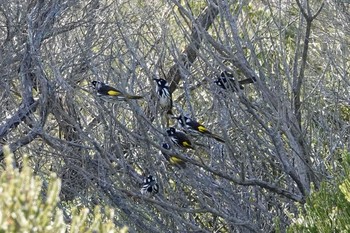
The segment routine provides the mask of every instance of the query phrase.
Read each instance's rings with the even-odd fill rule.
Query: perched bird
[[[163,143],[162,146],[165,149],[170,151],[166,153],[165,154],[162,150],[162,153],[165,158],[170,164],[175,166],[181,168],[185,169],[186,167],[186,162],[183,160],[179,158],[175,155],[171,155],[170,152],[171,147],[170,146],[168,143]]]
[[[144,178],[141,190],[141,193],[144,194],[148,192],[148,193],[152,193],[153,192],[155,194],[159,192],[159,186],[156,181],[156,177],[155,179],[152,175],[149,175],[145,178]]]
[[[91,83],[97,92],[97,95],[101,98],[107,101],[116,101],[130,99],[140,99],[144,97],[140,96],[135,96],[124,93],[100,81],[92,81]]]
[[[154,78],[157,84],[156,91],[158,95],[159,101],[159,103],[162,109],[169,115],[173,115],[172,110],[173,104],[172,97],[172,93],[170,92],[169,85],[167,81],[161,78],[157,79],[158,78]]]
[[[247,84],[256,82],[256,80],[254,77],[238,81],[237,80],[239,87],[237,87],[237,84],[234,78],[234,75],[231,73],[227,71],[222,71],[219,77],[218,75],[217,78],[214,82],[214,83],[223,89],[230,89],[237,92],[238,88],[242,90],[244,89],[243,84]]]
[[[224,139],[223,139],[219,136],[212,133],[203,125],[196,121],[188,117],[181,115],[179,117],[175,117],[176,120],[177,118],[178,123],[184,130],[189,132],[191,134],[198,135],[202,135],[214,138],[215,139],[220,142],[225,143]]]
[[[171,127],[167,130],[167,133],[173,143],[179,146],[179,147],[187,149],[188,148],[190,149],[194,149],[190,140],[185,133],[178,131],[175,128]]]

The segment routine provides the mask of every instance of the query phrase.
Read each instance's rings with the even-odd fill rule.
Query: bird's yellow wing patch
[[[205,127],[201,125],[202,126],[198,126],[198,130],[203,133],[208,131]]]
[[[185,141],[181,144],[183,144],[183,146],[187,147],[191,147],[191,143],[186,141]]]
[[[184,161],[174,156],[173,156],[171,157],[170,158],[170,163],[175,164],[177,164],[182,162]]]
[[[118,91],[114,90],[110,90],[109,92],[108,90],[108,95],[113,96],[119,96],[121,93]]]

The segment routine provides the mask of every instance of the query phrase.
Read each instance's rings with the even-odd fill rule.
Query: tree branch
[[[202,168],[209,172],[218,176],[222,178],[230,181],[236,184],[244,186],[258,186],[262,188],[264,188],[272,192],[280,195],[292,200],[303,203],[304,201],[304,197],[290,192],[289,191],[268,182],[256,179],[249,179],[241,180],[233,177],[220,171],[215,170],[204,164],[197,161],[193,159],[189,159],[182,157],[178,157],[192,164]],[[299,185],[297,181],[296,182],[299,188],[300,183]]]
[[[11,152],[13,152],[22,147],[28,144],[34,140],[37,136],[39,132],[39,130],[38,129],[34,129],[26,135],[14,142],[9,145]],[[4,157],[3,151],[3,147],[1,147],[0,150],[0,162],[3,161]]]
[[[309,16],[301,4],[302,3],[298,0],[296,0],[296,2],[301,12],[304,17],[304,18],[308,19]]]
[[[8,134],[10,130],[16,127],[30,114],[35,111],[38,104],[38,101],[33,101],[35,100],[31,97],[28,98],[23,100],[19,108],[15,114],[4,123],[0,126],[0,139],[4,137]]]
[[[304,8],[303,8],[299,0],[296,0],[297,3],[300,10],[306,21],[306,29],[304,39],[304,43],[302,52],[301,63],[299,74],[296,78],[295,76],[294,79],[293,91],[294,103],[294,108],[295,114],[300,128],[301,130],[301,92],[302,84],[304,79],[307,60],[308,54],[309,44],[311,32],[311,28],[312,22],[321,11],[323,7],[324,3],[324,1],[314,16],[311,15],[311,9],[310,11],[309,6],[307,3],[307,14]],[[296,59],[295,62],[297,62]]]
[[[204,10],[193,23],[191,38],[190,43],[186,47],[182,54],[180,56],[178,60],[182,62],[182,64],[176,62],[170,69],[166,76],[168,80],[172,81],[170,85],[170,91],[173,92],[176,88],[181,79],[183,79],[183,75],[181,70],[184,65],[188,69],[193,63],[196,60],[202,39],[203,38],[201,34],[203,30],[207,31],[214,21],[217,16],[219,11],[216,5],[211,4],[207,7]],[[180,9],[181,9],[181,5],[178,3],[176,3]]]

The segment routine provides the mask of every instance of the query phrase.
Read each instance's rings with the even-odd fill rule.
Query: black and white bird
[[[155,194],[159,192],[159,185],[157,183],[156,178],[151,175],[149,175],[145,178],[144,178],[142,186],[141,191],[142,194],[151,193]]]
[[[219,76],[217,76],[215,81],[214,82],[216,85],[225,90],[230,89],[233,91],[237,91],[239,89],[243,90],[244,88],[244,86],[243,85],[252,83],[256,82],[256,79],[254,77],[238,81],[236,81],[233,74],[227,71],[223,71]]]
[[[169,85],[167,81],[165,79],[159,78],[154,78],[157,84],[156,90],[158,97],[160,106],[163,110],[165,112],[169,115],[173,115],[172,110],[173,105],[172,94],[170,91]]]
[[[128,99],[141,99],[144,97],[140,96],[136,96],[125,93],[100,81],[92,81],[91,83],[94,88],[97,92],[97,96],[106,101],[112,102],[125,100]]]
[[[178,123],[184,130],[190,134],[195,135],[199,135],[211,137],[220,142],[225,143],[224,139],[223,139],[219,136],[211,132],[203,125],[198,122],[197,121],[185,116],[181,115],[173,118],[177,119]]]
[[[163,143],[162,145],[163,149],[167,150],[167,152],[161,152],[162,154],[169,163],[170,164],[179,168],[185,169],[186,167],[186,162],[183,160],[179,158],[175,155],[171,153],[171,146],[167,143]]]
[[[182,131],[177,131],[175,128],[171,127],[167,130],[168,137],[169,136],[171,141],[176,145],[182,148],[187,149],[194,149],[194,147],[192,145],[192,143],[185,133],[181,132]]]

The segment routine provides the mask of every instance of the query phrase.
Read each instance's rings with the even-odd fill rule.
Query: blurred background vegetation
[[[67,229],[76,232],[100,231],[127,226],[129,232],[329,232],[348,230],[349,208],[349,134],[350,106],[349,85],[350,4],[346,1],[317,0],[181,1],[94,0],[88,1],[60,0],[2,1],[0,11],[0,133],[0,158],[4,168],[1,174],[1,204],[11,212],[1,213],[1,229],[32,229],[36,226],[43,232],[58,232]],[[190,137],[196,146],[194,151],[175,151],[186,158],[186,169],[170,165],[160,152],[162,143],[167,140],[165,118],[158,106],[153,78],[165,78],[172,86],[175,115],[184,113],[201,122],[211,131],[226,139],[224,144],[205,137]],[[99,80],[128,93],[144,96],[142,100],[113,103],[102,102],[91,87],[92,80]],[[231,72],[237,80],[255,77],[256,82],[236,92],[221,89],[213,83],[224,70]],[[141,194],[140,190],[144,178],[150,175],[154,176],[159,184],[159,193]],[[13,154],[11,165],[5,166],[4,145],[8,145]],[[170,126],[176,125],[175,121],[170,120]]]
[[[1,210],[0,221],[0,228],[2,232],[89,232],[107,232],[126,233],[128,228],[124,227],[119,231],[113,223],[113,210],[106,210],[102,213],[100,207],[96,206],[94,212],[90,213],[88,209],[84,208],[79,211],[73,207],[70,217],[71,221],[67,222],[64,221],[65,216],[60,208],[58,208],[61,182],[54,173],[52,174],[47,182],[43,182],[39,177],[34,175],[32,169],[28,163],[28,157],[23,157],[23,162],[21,170],[13,167],[13,154],[11,154],[8,147],[5,147],[5,168],[0,177],[0,206]]]

